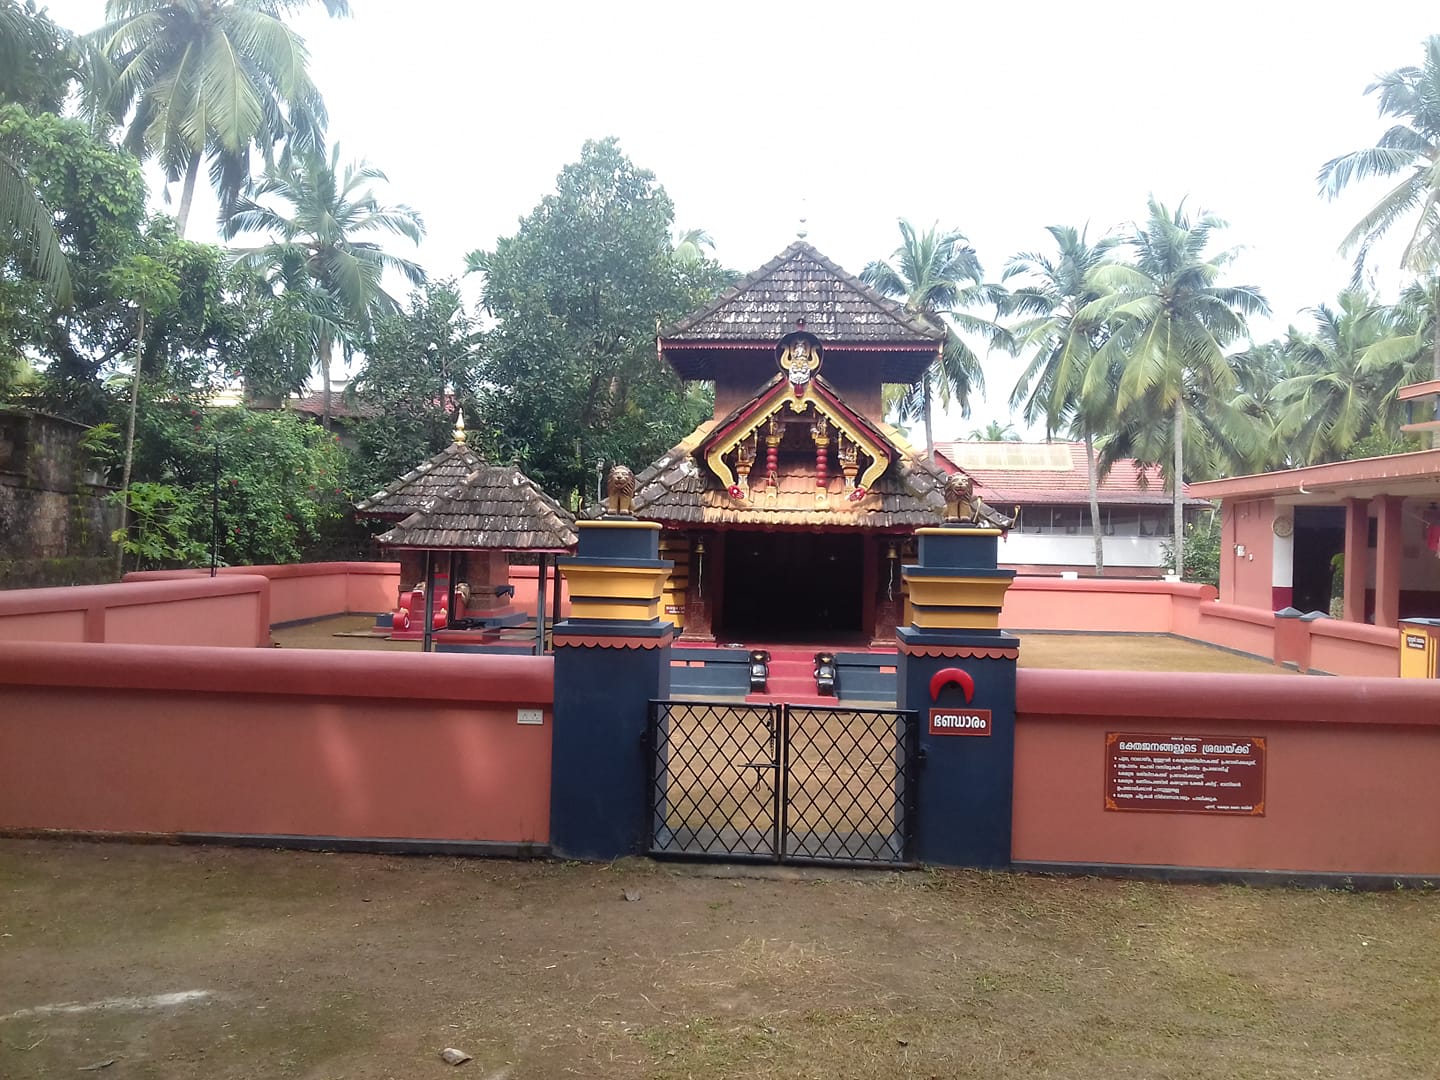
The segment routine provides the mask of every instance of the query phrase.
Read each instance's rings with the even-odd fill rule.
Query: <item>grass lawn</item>
[[[610,866],[338,855],[0,840],[0,1078],[76,1077],[87,1065],[112,1078],[416,1077],[448,1075],[437,1052],[450,1045],[475,1056],[457,1075],[484,1078],[558,1077],[1085,1078],[1408,1078],[1435,1075],[1440,1057],[1440,895],[1416,892],[1372,894],[1186,886],[957,872],[820,874],[786,870],[761,879],[631,860]],[[153,995],[204,993],[163,1005]]]
[[[1209,645],[1159,635],[1032,633],[1022,635],[1019,666],[1040,668],[1278,673],[1286,671],[1268,662],[1231,653]],[[391,651],[420,651],[420,642],[391,642],[379,637],[338,635],[359,635],[374,625],[372,616],[340,616],[305,625],[272,631],[272,639],[287,648],[364,649]]]

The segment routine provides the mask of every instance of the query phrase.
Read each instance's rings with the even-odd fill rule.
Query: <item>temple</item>
[[[665,589],[665,615],[690,643],[821,642],[833,645],[894,644],[896,626],[906,623],[902,563],[913,558],[915,529],[941,524],[946,511],[945,475],[881,420],[884,384],[914,384],[940,355],[947,329],[879,295],[804,242],[797,242],[711,303],[658,333],[659,356],[684,380],[714,382],[715,414],[635,478],[634,514],[662,524],[661,557],[676,564]],[[977,501],[976,512],[995,525],[1007,523]]]

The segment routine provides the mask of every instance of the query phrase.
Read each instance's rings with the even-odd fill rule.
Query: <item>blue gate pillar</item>
[[[917,530],[919,563],[901,569],[909,590],[912,625],[898,629],[898,706],[918,711],[921,766],[917,793],[915,851],[920,862],[946,866],[1005,867],[1011,862],[1011,830],[1018,639],[999,630],[999,612],[1015,572],[997,568],[998,528],[951,524]]]
[[[606,860],[648,849],[647,762],[643,748],[650,699],[669,697],[672,624],[660,619],[663,587],[674,563],[658,559],[659,525],[625,516],[578,522],[577,556],[558,560],[570,592],[571,617],[554,625],[554,686],[550,831],[552,852],[563,857]]]

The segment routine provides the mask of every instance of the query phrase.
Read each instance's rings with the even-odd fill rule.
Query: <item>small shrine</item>
[[[896,626],[907,622],[901,562],[913,557],[915,529],[941,524],[946,512],[946,474],[916,451],[882,416],[882,386],[915,383],[940,355],[947,329],[884,298],[801,240],[702,309],[659,332],[659,355],[682,379],[714,382],[715,415],[635,478],[634,513],[662,524],[661,557],[676,563],[666,590],[665,616],[694,644],[787,640],[893,644]],[[1009,525],[977,500],[977,513],[990,524]]]
[[[514,465],[491,465],[467,445],[462,414],[450,445],[357,506],[357,516],[396,522],[376,539],[401,561],[400,592],[389,630],[391,638],[423,640],[428,652],[433,635],[445,632],[440,640],[479,645],[494,642],[494,630],[524,622],[528,613],[515,605],[509,558],[517,552],[538,555],[535,651],[544,651],[549,556],[571,551],[577,541],[574,518]]]

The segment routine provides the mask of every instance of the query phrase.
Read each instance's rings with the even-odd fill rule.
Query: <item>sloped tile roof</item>
[[[480,455],[463,443],[452,442],[434,456],[407,472],[380,491],[356,504],[357,516],[398,520],[431,507],[436,500],[447,493],[468,475],[485,464]]]
[[[480,465],[433,502],[429,508],[415,513],[378,538],[384,546],[438,550],[551,551],[572,549],[577,541],[573,516],[551,498],[514,465]]]
[[[798,241],[709,304],[659,332],[662,342],[773,342],[795,330],[799,320],[827,346],[867,343],[913,343],[937,345],[945,339],[946,330],[876,292],[803,241]]]
[[[990,504],[1004,508],[1014,504],[1087,504],[1089,487],[1084,443],[1059,441],[1040,443],[976,441],[936,442],[935,449],[952,468],[957,467],[976,481],[981,496]],[[1101,505],[1170,505],[1171,499],[1158,469],[1143,467],[1130,458],[1117,461],[1097,486]],[[1187,498],[1187,504],[1204,505],[1204,499]]]

